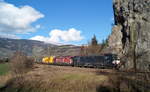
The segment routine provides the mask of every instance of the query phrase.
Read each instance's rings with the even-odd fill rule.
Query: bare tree
[[[10,64],[11,62],[11,68],[13,69],[11,69],[13,73],[19,74],[27,72],[28,70],[32,68],[33,64],[33,62],[34,62],[32,58],[29,58],[26,56],[27,55],[21,52],[15,52],[12,58],[11,59]]]

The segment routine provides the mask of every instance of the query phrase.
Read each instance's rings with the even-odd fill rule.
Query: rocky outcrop
[[[116,25],[112,28],[112,32],[108,39],[108,45],[111,52],[111,53],[118,54],[120,56],[122,56],[122,53],[120,53],[122,50],[122,40],[119,38],[122,38],[122,31],[121,33],[122,26],[120,25]]]
[[[117,37],[111,41],[109,42],[113,43],[113,46],[110,43],[110,47],[114,47],[118,46],[117,42],[120,45],[122,45],[122,50],[119,52],[118,53],[123,55],[126,59],[126,69],[130,69],[132,68],[140,70],[150,70],[150,0],[114,0],[113,3],[114,13],[115,25],[113,29],[114,29],[115,33],[112,32],[112,35],[116,33],[118,32],[116,31],[121,31],[121,35],[113,35]],[[121,40],[121,44],[120,43]],[[115,41],[116,39],[116,42]]]

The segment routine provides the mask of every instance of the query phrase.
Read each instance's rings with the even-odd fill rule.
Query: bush
[[[0,58],[0,63],[4,63],[9,62],[9,58],[7,57],[3,58]]]
[[[24,53],[19,52],[15,52],[13,56],[10,61],[12,62],[10,62],[11,64],[11,69],[13,73],[19,74],[24,73],[31,69],[33,66],[33,62],[34,62],[32,58],[28,58]]]

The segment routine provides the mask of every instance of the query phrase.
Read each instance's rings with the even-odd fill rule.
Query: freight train
[[[101,68],[113,68],[117,67],[117,66],[120,62],[116,54],[103,54],[105,55],[93,56],[68,56],[58,57],[52,56],[43,58],[42,63],[57,65],[65,65],[79,67],[86,67]]]

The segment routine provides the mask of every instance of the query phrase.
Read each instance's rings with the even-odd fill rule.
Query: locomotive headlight
[[[120,64],[120,60],[114,60],[112,63],[117,65]]]

